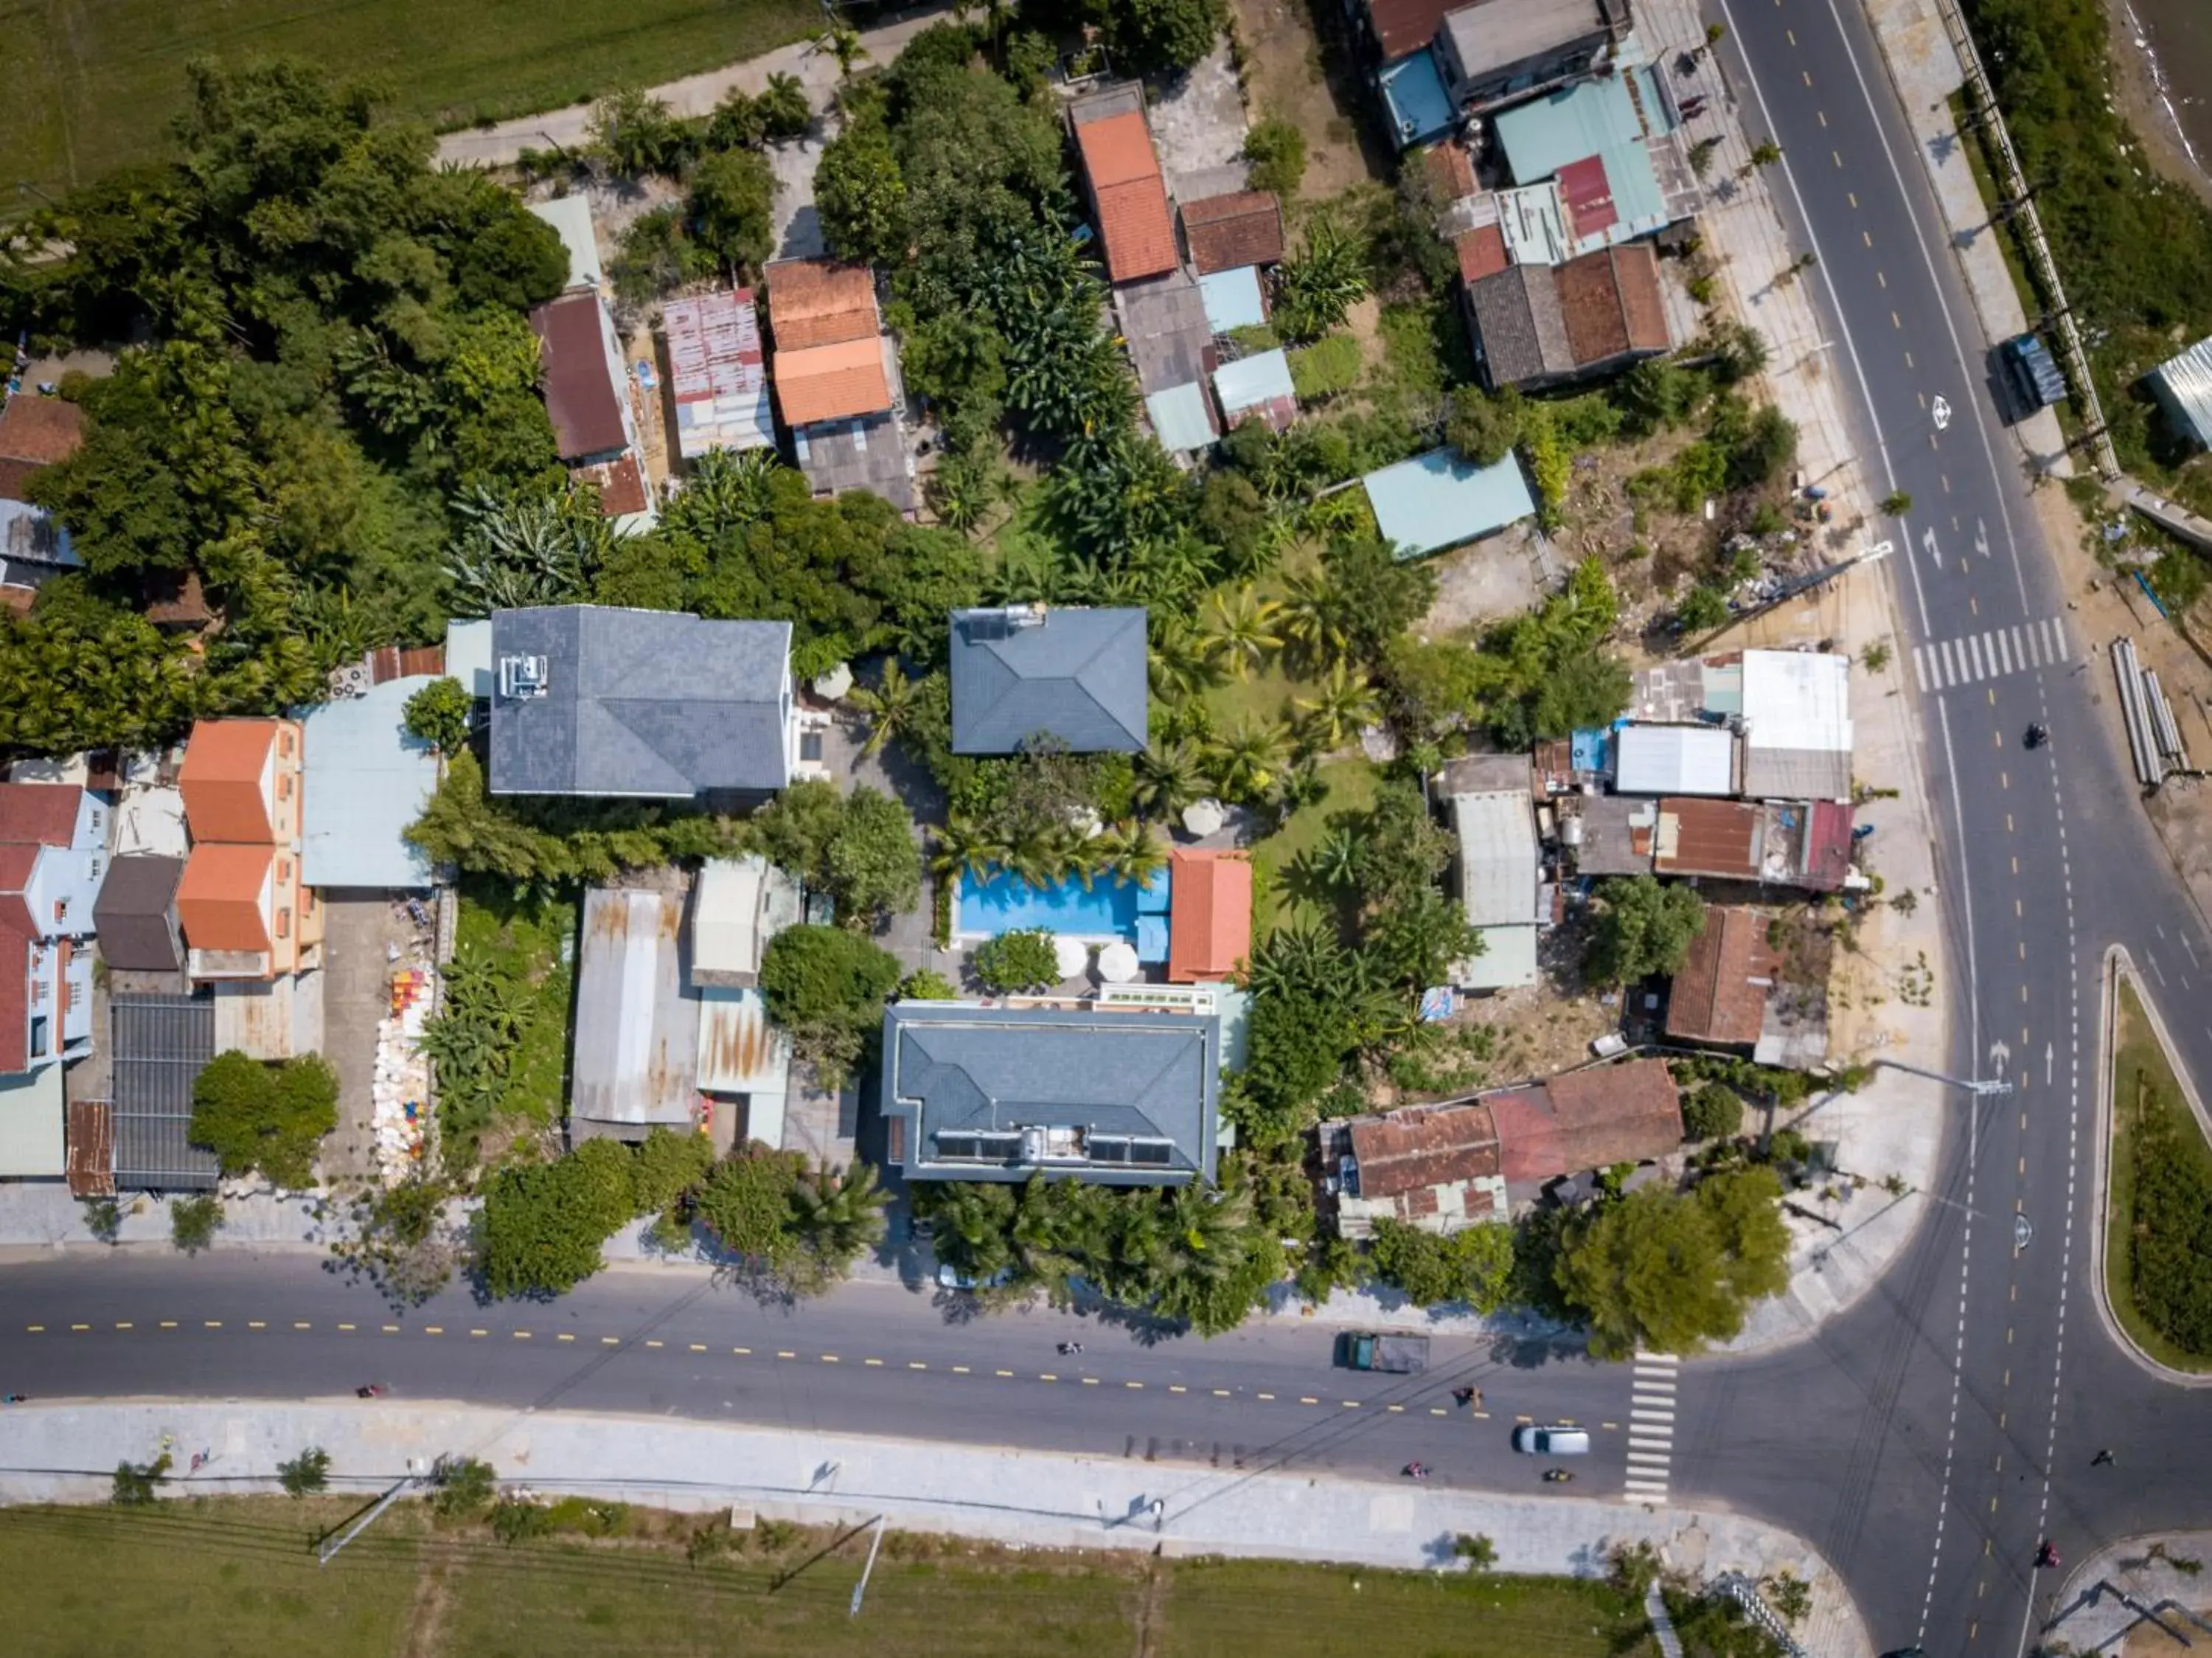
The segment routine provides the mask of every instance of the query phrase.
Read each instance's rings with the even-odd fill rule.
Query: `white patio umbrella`
[[[816,695],[825,701],[834,702],[842,699],[853,687],[854,676],[848,664],[841,662],[811,681],[811,687]]]
[[[1221,802],[1210,797],[1193,802],[1183,810],[1182,820],[1186,831],[1194,837],[1204,838],[1218,832],[1226,823],[1226,812]]]
[[[1059,975],[1062,981],[1079,977],[1085,973],[1089,965],[1090,947],[1082,941],[1065,936],[1055,936],[1054,946]]]
[[[1127,984],[1138,979],[1141,966],[1135,948],[1127,942],[1118,940],[1102,948],[1098,955],[1098,970],[1101,979],[1109,984]]]

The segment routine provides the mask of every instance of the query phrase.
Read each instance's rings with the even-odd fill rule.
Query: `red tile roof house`
[[[1144,114],[1140,108],[1100,114],[1091,120],[1077,119],[1074,132],[1110,281],[1117,284],[1167,272],[1179,265],[1175,229],[1164,185]]]
[[[1320,1133],[1326,1173],[1338,1179],[1339,1228],[1346,1238],[1366,1236],[1378,1218],[1446,1233],[1478,1222],[1506,1219],[1510,1200],[1533,1198],[1535,1188],[1559,1176],[1620,1163],[1651,1161],[1676,1149],[1683,1132],[1677,1089],[1662,1059],[1644,1058],[1564,1073],[1540,1082],[1457,1102],[1412,1107],[1326,1124]]]
[[[1166,976],[1169,983],[1185,984],[1223,981],[1239,970],[1249,958],[1252,939],[1253,875],[1249,861],[1240,852],[1177,849],[1170,854],[1170,954]]]
[[[0,1076],[24,1075],[54,1061],[80,1057],[92,1046],[92,954],[82,943],[94,931],[94,910],[107,859],[108,808],[104,800],[79,787],[58,784],[0,783]]]
[[[17,393],[0,405],[0,560],[8,564],[73,568],[82,565],[64,527],[55,523],[50,514],[27,503],[27,486],[39,472],[75,454],[82,443],[82,414],[76,405],[58,399]],[[11,608],[27,608],[27,601],[11,595],[28,592],[32,584],[11,579],[7,584]]]
[[[769,317],[775,345],[769,365],[777,408],[792,436],[799,463],[817,495],[835,496],[853,489],[869,489],[909,513],[916,504],[896,383],[895,347],[882,326],[872,274],[868,268],[819,259],[773,263],[764,273]]]
[[[627,369],[611,313],[597,291],[578,289],[541,305],[531,314],[530,323],[540,344],[547,411],[555,430],[557,451],[574,478],[599,486],[602,513],[617,520],[650,515],[653,503],[645,483],[644,460],[629,398]]]
[[[1748,908],[1716,906],[1708,910],[1705,923],[1672,984],[1664,1027],[1670,1040],[1749,1051],[1757,1045],[1780,964],[1779,954],[1766,942],[1767,919]]]

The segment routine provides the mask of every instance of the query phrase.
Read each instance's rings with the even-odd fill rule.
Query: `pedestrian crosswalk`
[[[1631,1503],[1662,1504],[1667,1502],[1675,1414],[1678,1358],[1669,1355],[1638,1352],[1633,1364],[1625,1499]]]
[[[1913,647],[1912,656],[1916,677],[1922,692],[1940,691],[2068,661],[2069,653],[2063,622],[2056,617]]]

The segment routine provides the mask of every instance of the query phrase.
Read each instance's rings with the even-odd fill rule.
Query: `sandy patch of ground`
[[[1308,160],[1301,195],[1325,198],[1371,179],[1391,180],[1395,169],[1366,118],[1367,88],[1352,52],[1341,14],[1324,0],[1234,0],[1234,21],[1248,102],[1254,121],[1277,116],[1295,122],[1307,139]],[[1316,14],[1325,20],[1326,41],[1316,35]]]

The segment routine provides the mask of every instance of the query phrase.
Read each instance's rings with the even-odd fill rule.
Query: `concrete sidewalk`
[[[1833,1064],[1901,1060],[1942,1071],[1948,1057],[1947,956],[1936,887],[1936,809],[1927,791],[1922,733],[1905,685],[1907,643],[1897,607],[1898,559],[1883,559],[1723,634],[1711,649],[1826,644],[1859,659],[1850,680],[1854,783],[1873,794],[1860,804],[1857,821],[1874,829],[1869,849],[1887,899],[1911,892],[1911,905],[1861,904],[1853,947],[1840,948],[1829,980],[1829,1055]],[[1777,168],[1750,168],[1750,149],[1766,135],[1745,88],[1721,79],[1708,56],[1693,75],[1720,119],[1698,134],[1720,137],[1707,176],[1712,199],[1698,220],[1729,310],[1764,334],[1771,351],[1763,391],[1799,428],[1799,476],[1826,491],[1836,516],[1821,532],[1823,560],[1838,559],[1882,539],[1889,530],[1871,511],[1886,486],[1863,461],[1836,352],[1817,302],[1819,274],[1778,283],[1799,253],[1770,189],[1781,182]],[[1882,1069],[1860,1093],[1820,1097],[1776,1125],[1836,1145],[1841,1178],[1791,1198],[1791,1283],[1784,1295],[1757,1305],[1731,1352],[1758,1351],[1803,1338],[1874,1288],[1927,1214],[1951,1100],[1938,1083]],[[1651,0],[1639,10],[1639,31],[1662,73],[1674,76],[1679,58],[1705,46],[1705,18],[1696,0]],[[1877,646],[1888,660],[1877,670],[1866,659]],[[1883,1189],[1893,1179],[1908,1189],[1901,1197]]]
[[[2205,1585],[2202,1569],[2212,1557],[2212,1532],[2160,1533],[2130,1539],[2100,1551],[2072,1570],[2054,1598],[2040,1633],[2075,1653],[2118,1652],[2124,1637],[2142,1624],[2163,1624],[2167,1634],[2145,1633],[2146,1650],[2178,1650],[2212,1643],[2212,1587]]]
[[[274,1490],[276,1465],[313,1444],[331,1454],[335,1486],[377,1490],[449,1453],[477,1456],[537,1491],[587,1495],[696,1512],[743,1503],[763,1516],[822,1524],[864,1522],[882,1513],[906,1530],[952,1533],[1034,1547],[1157,1549],[1170,1556],[1236,1555],[1358,1563],[1397,1569],[1456,1570],[1452,1539],[1462,1532],[1491,1536],[1503,1571],[1597,1576],[1612,1543],[1647,1540],[1659,1545],[1669,1564],[1702,1579],[1735,1569],[1755,1576],[1786,1567],[1813,1584],[1815,1602],[1802,1638],[1824,1658],[1857,1658],[1873,1649],[1838,1581],[1813,1548],[1790,1534],[1736,1516],[1678,1509],[1656,1513],[1570,1497],[1513,1497],[1285,1472],[915,1443],[889,1439],[739,1428],[609,1415],[532,1414],[434,1405],[365,1404],[351,1399],[292,1404],[33,1404],[0,1411],[0,1501],[105,1501],[117,1460],[148,1461],[167,1449],[180,1472],[163,1490],[167,1496]]]

